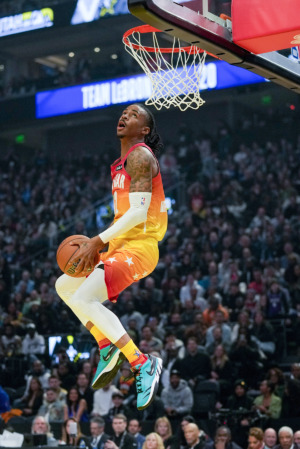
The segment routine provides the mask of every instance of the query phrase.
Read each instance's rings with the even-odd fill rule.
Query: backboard
[[[179,0],[175,1],[169,0],[128,0],[128,7],[131,13],[142,21],[159,29],[170,35],[175,36],[186,42],[197,46],[217,56],[230,64],[244,68],[282,86],[300,94],[300,63],[290,58],[291,49],[284,51],[276,51],[260,54],[255,54],[234,43],[232,37],[232,23],[226,16],[231,17],[231,1],[217,0]]]

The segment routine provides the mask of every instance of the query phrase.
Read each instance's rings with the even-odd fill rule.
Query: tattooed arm
[[[153,163],[154,159],[151,153],[145,147],[139,147],[131,152],[127,159],[126,171],[131,176],[130,192],[152,192],[152,179]]]
[[[76,260],[80,260],[77,270],[83,266],[83,270],[90,269],[94,266],[93,263],[97,251],[102,250],[109,241],[125,233],[137,225],[146,221],[148,209],[150,205],[152,193],[152,177],[158,169],[154,158],[148,150],[141,146],[137,148],[128,156],[127,161],[126,170],[131,178],[129,197],[130,206],[126,213],[121,217],[109,228],[97,236],[88,241],[79,242],[80,248],[76,254]],[[72,264],[75,260],[71,259],[70,264]]]

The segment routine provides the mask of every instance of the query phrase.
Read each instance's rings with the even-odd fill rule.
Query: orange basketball
[[[68,237],[62,241],[58,248],[56,256],[57,261],[58,265],[63,272],[68,275],[72,277],[84,277],[91,273],[91,271],[82,271],[82,269],[79,273],[76,269],[78,261],[77,261],[68,267],[68,264],[70,260],[76,253],[79,249],[79,245],[70,246],[71,241],[75,243],[77,239],[90,239],[83,235],[74,235]],[[95,260],[95,265],[97,262]]]

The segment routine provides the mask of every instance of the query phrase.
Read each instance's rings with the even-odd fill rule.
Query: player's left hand
[[[74,242],[69,243],[72,246],[79,245],[79,248],[75,255],[71,258],[68,265],[71,266],[75,263],[77,263],[76,271],[82,271],[91,272],[95,265],[95,261],[97,258],[99,251],[105,248],[106,244],[102,241],[98,235],[88,240],[86,239],[79,239]]]

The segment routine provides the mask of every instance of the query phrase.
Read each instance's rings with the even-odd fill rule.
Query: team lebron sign
[[[13,15],[0,18],[0,37],[12,35],[34,30],[46,28],[53,26],[54,22],[54,11],[50,8],[43,8],[43,9],[25,12],[20,14]]]

